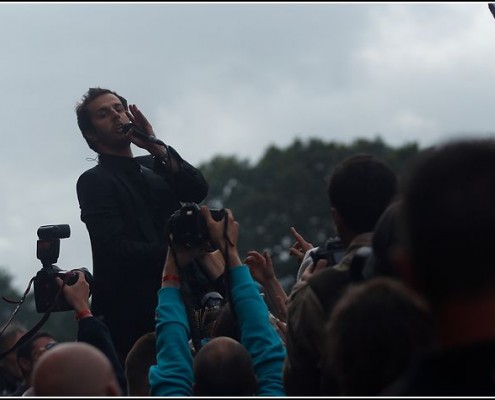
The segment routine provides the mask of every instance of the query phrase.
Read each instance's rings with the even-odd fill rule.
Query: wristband
[[[85,309],[81,311],[75,313],[76,320],[79,321],[84,318],[88,316],[92,316],[92,314],[90,310],[89,309]]]
[[[162,277],[162,282],[168,281],[170,280],[178,282],[180,282],[180,280],[178,276],[177,275],[173,275],[167,274]]]

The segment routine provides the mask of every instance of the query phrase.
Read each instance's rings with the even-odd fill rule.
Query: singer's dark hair
[[[91,131],[94,129],[91,119],[91,116],[88,110],[88,105],[97,98],[102,95],[107,94],[112,94],[116,96],[121,102],[125,109],[128,110],[128,104],[126,99],[118,94],[114,91],[104,88],[96,87],[94,88],[90,88],[82,97],[81,101],[77,103],[75,108],[77,119],[78,126],[82,133],[88,145],[92,150],[96,151],[86,137],[84,132]]]

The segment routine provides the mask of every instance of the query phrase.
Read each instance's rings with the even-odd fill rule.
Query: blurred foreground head
[[[425,294],[433,305],[440,305],[453,299],[470,298],[494,291],[495,281],[495,141],[490,139],[474,139],[453,141],[430,149],[422,153],[409,171],[404,182],[403,193],[403,222],[402,233],[405,240],[407,257],[412,280],[416,287]]]
[[[109,360],[102,352],[92,345],[81,342],[69,342],[59,344],[41,356],[35,366],[33,373],[33,386],[36,396],[121,396],[121,391],[114,370]]]

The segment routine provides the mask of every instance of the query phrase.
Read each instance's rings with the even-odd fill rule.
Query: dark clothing
[[[401,379],[384,391],[381,395],[386,396],[436,396],[461,397],[486,396],[493,397],[495,393],[495,342],[483,342],[457,348],[438,350],[422,357],[409,368]]]
[[[306,281],[299,280],[294,286],[288,300],[286,343],[287,353],[283,371],[285,392],[290,396],[320,396],[320,379],[321,375],[320,356],[325,324],[329,319],[332,309],[352,282],[350,272],[353,258],[356,252],[362,247],[371,245],[372,233],[364,233],[355,237],[346,250],[346,254],[338,264],[315,273]]]
[[[79,321],[77,337],[77,342],[84,342],[93,345],[105,354],[111,363],[113,367],[121,389],[123,397],[127,395],[127,384],[123,367],[120,362],[108,329],[105,324],[101,322],[98,318],[93,316],[84,318]]]
[[[138,338],[155,328],[155,311],[157,304],[157,292],[161,285],[161,275],[167,251],[167,246],[164,227],[171,214],[182,206],[180,202],[201,202],[207,194],[208,186],[201,172],[180,158],[176,151],[169,146],[169,153],[179,161],[180,169],[177,173],[172,173],[158,161],[149,156],[130,158],[100,154],[98,165],[84,172],[78,179],[77,192],[81,213],[81,219],[87,226],[92,248],[94,284],[92,288],[92,311],[95,316],[100,316],[109,329],[121,362]]]
[[[30,387],[27,383],[23,381],[22,384],[20,384],[14,392],[10,393],[3,393],[2,396],[17,397],[22,396],[26,390],[28,390]]]

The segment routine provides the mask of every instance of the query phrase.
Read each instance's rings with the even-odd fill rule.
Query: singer
[[[157,304],[157,296],[167,249],[164,227],[171,214],[181,206],[181,202],[200,202],[207,196],[208,184],[200,171],[181,158],[175,149],[156,138],[151,124],[136,105],[128,104],[126,99],[112,90],[100,88],[90,88],[76,107],[77,123],[87,144],[98,156],[98,164],[84,172],[79,178],[76,186],[81,218],[88,230],[92,251],[94,286],[92,297],[92,314],[101,317],[109,329],[123,366],[128,352],[137,339],[146,333],[155,330],[155,312]],[[134,157],[131,143],[148,151],[151,155]]]

